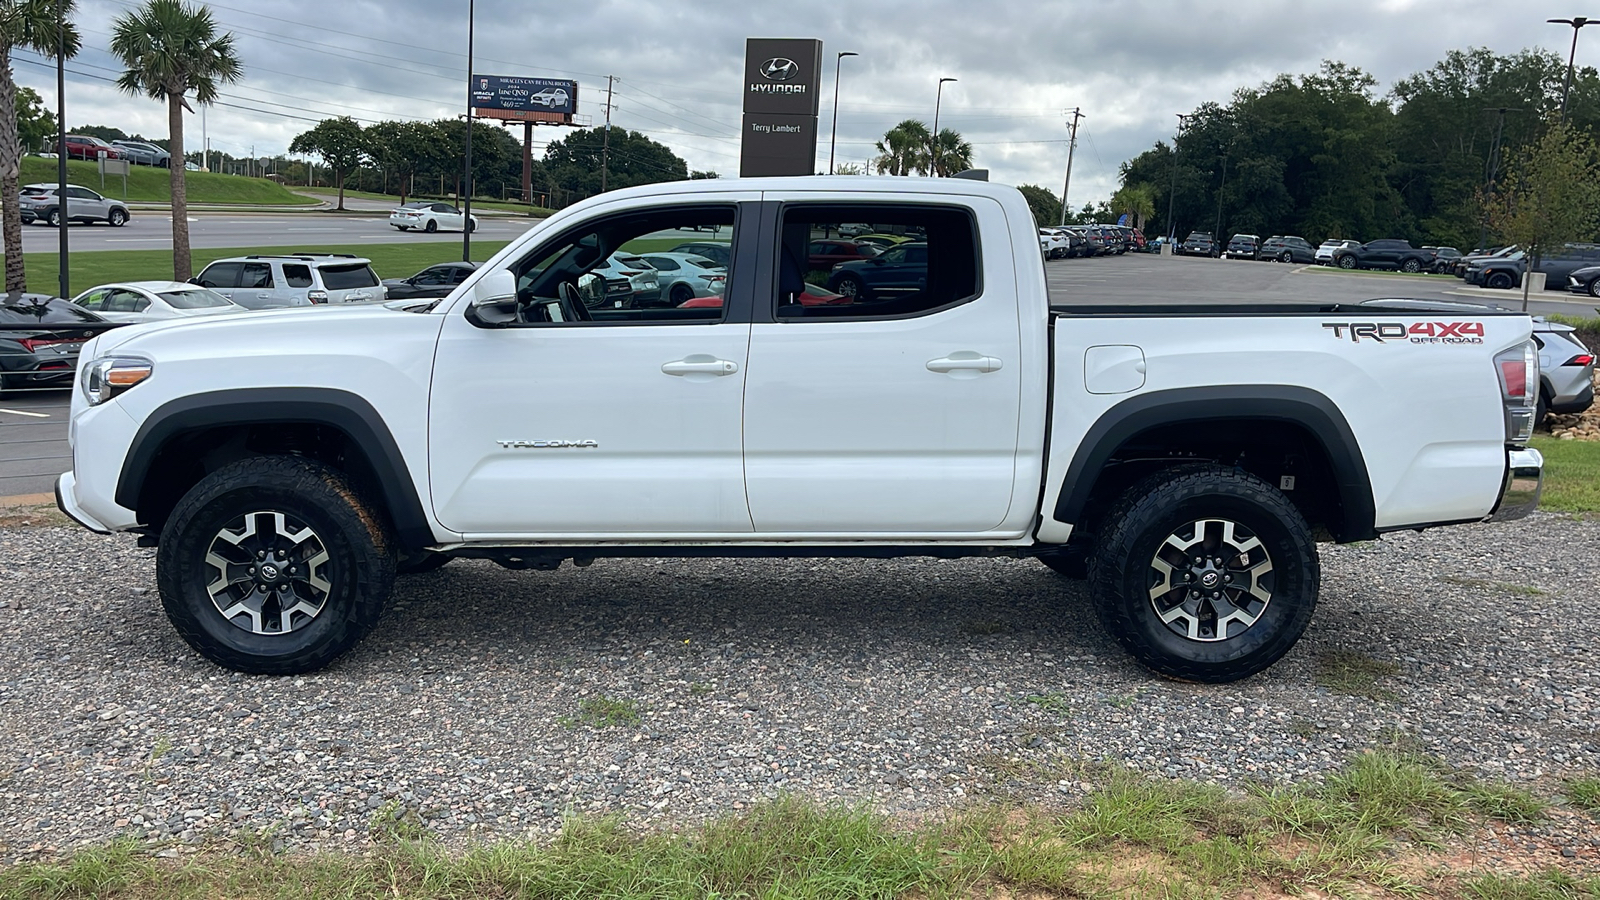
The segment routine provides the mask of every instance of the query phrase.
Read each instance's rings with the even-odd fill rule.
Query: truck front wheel
[[[378,518],[339,471],[316,461],[288,456],[251,458],[222,467],[204,478],[181,499],[163,528],[157,559],[157,583],[166,614],[185,641],[200,654],[225,667],[253,674],[290,675],[322,669],[358,642],[378,622],[395,579],[395,564]]]
[[[1168,470],[1147,478],[1124,493],[1109,514],[1089,570],[1091,601],[1108,632],[1144,665],[1162,675],[1190,681],[1217,683],[1242,679],[1270,667],[1293,647],[1311,620],[1319,590],[1320,566],[1310,528],[1287,497],[1259,478],[1231,468],[1203,465]]]

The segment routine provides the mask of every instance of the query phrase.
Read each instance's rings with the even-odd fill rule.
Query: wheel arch
[[[302,454],[327,459],[346,471],[384,507],[397,541],[403,549],[420,549],[437,541],[401,450],[380,414],[364,398],[346,391],[323,388],[260,388],[213,391],[175,399],[159,407],[141,424],[124,459],[115,494],[117,504],[136,512],[141,523],[158,529],[180,498],[211,468],[247,455]]]
[[[1282,385],[1229,385],[1165,390],[1135,396],[1109,409],[1087,430],[1069,465],[1052,513],[1055,520],[1081,526],[1093,509],[1105,499],[1108,489],[1127,479],[1111,474],[1120,465],[1136,471],[1194,461],[1216,445],[1197,438],[1191,446],[1181,434],[1217,432],[1233,424],[1247,424],[1269,439],[1302,443],[1311,465],[1324,467],[1329,483],[1320,487],[1331,504],[1321,517],[1334,539],[1342,543],[1374,538],[1376,511],[1369,473],[1359,443],[1343,414],[1328,396],[1307,388]],[[1178,455],[1158,460],[1137,455],[1141,440],[1152,440]],[[1315,502],[1318,486],[1308,484],[1290,497],[1298,504]],[[1213,457],[1226,464],[1237,461]]]

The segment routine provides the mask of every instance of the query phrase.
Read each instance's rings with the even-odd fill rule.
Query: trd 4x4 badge
[[[1415,344],[1482,344],[1485,331],[1482,322],[1420,322],[1409,325],[1390,322],[1386,323],[1322,323],[1323,328],[1330,329],[1335,338],[1343,338],[1348,334],[1350,341],[1358,343],[1365,339],[1385,343],[1395,341],[1408,341]]]

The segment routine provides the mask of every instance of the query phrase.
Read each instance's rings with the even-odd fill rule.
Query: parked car
[[[112,142],[112,146],[116,148],[123,157],[135,164],[166,168],[170,166],[170,152],[148,142],[129,140],[118,140]]]
[[[66,135],[65,140],[66,151],[69,159],[76,159],[93,161],[103,155],[108,159],[121,159],[122,153],[118,148],[99,138],[91,136],[75,135]]]
[[[43,294],[0,295],[0,390],[71,386],[82,346],[85,342],[117,324],[62,299]]]
[[[124,225],[131,217],[128,207],[120,201],[107,198],[88,188],[75,185],[67,185],[67,221],[89,223],[103,220],[115,228]],[[22,223],[61,225],[59,184],[30,184],[22,189],[19,200],[19,208]]]
[[[1454,262],[1462,257],[1462,253],[1457,248],[1451,247],[1425,247],[1422,249],[1432,251],[1435,255],[1435,262],[1430,271],[1434,273],[1445,273],[1451,271]]]
[[[1317,249],[1314,256],[1314,263],[1332,266],[1335,253],[1343,249],[1348,249],[1360,246],[1359,242],[1351,240],[1330,239],[1322,243]]]
[[[191,282],[214,290],[240,305],[253,309],[380,301],[386,299],[386,291],[371,267],[370,260],[350,255],[303,253],[299,254],[239,256],[218,260],[206,266]]]
[[[726,290],[727,269],[707,258],[692,254],[668,253],[645,253],[640,256],[656,270],[661,292],[665,293],[670,304],[677,306],[697,297],[720,295]]]
[[[529,229],[425,317],[375,304],[319,316],[248,316],[111,331],[88,346],[90,374],[71,403],[72,467],[55,482],[58,507],[89,530],[137,534],[152,548],[160,603],[182,641],[221,667],[283,678],[331,666],[369,634],[375,659],[438,636],[413,616],[380,624],[398,573],[458,554],[534,571],[610,556],[1033,558],[1071,578],[1086,557],[1094,580],[1074,592],[1074,619],[1098,619],[1131,656],[1162,675],[1195,683],[1239,681],[1276,664],[1318,619],[1320,540],[1368,543],[1384,533],[1526,517],[1538,505],[1544,458],[1528,444],[1538,379],[1529,318],[1515,313],[1405,313],[1293,300],[1220,314],[1189,299],[1081,311],[1053,307],[1026,199],[1013,188],[974,180],[836,177],[655,184],[622,189],[566,208],[558,227]],[[586,320],[569,287],[604,259],[588,250],[671,229],[691,215],[732,224],[757,291],[721,308],[595,309]],[[929,256],[923,287],[891,302],[804,307],[774,260],[817,219],[836,215],[841,194],[868,220],[925,218],[929,240],[893,250]],[[1036,595],[1039,620],[1062,615],[1057,592],[1011,565],[992,567],[992,586]],[[1503,527],[1457,539],[1513,555],[1539,535]],[[75,653],[106,658],[123,649],[115,629],[91,626],[75,637]],[[1223,729],[1249,720],[1226,711],[1237,691],[1189,688]],[[1331,595],[1357,577],[1382,578],[1385,561],[1349,553]],[[1077,622],[1042,639],[1055,652],[1100,641]],[[736,200],[764,191],[782,193],[772,216],[737,215]],[[841,596],[837,616],[872,608],[872,596]],[[1398,635],[1397,654],[1434,636]],[[646,590],[674,582],[642,569]],[[1412,328],[1442,324],[1429,344]]]
[[[1056,259],[1065,257],[1069,248],[1070,243],[1068,237],[1058,228],[1040,228],[1039,233],[1041,245],[1041,250],[1046,259]]]
[[[1179,249],[1182,255],[1207,256],[1215,258],[1220,257],[1222,249],[1212,234],[1197,231],[1191,233],[1181,244]]]
[[[1546,275],[1545,290],[1569,289],[1574,274],[1583,269],[1600,265],[1600,244],[1569,243],[1539,259],[1536,270]],[[1520,287],[1527,260],[1525,252],[1519,251],[1503,257],[1494,257],[1478,260],[1470,264],[1464,277],[1469,283],[1494,288]]]
[[[873,244],[883,249],[889,249],[900,244],[908,242],[912,239],[901,235],[878,233],[868,233],[856,237],[857,242]]]
[[[711,260],[724,268],[731,268],[732,262],[732,244],[727,242],[695,241],[680,244],[671,248],[668,252],[677,253],[687,253],[703,257]]]
[[[445,297],[479,267],[477,262],[448,262],[429,267],[405,279],[385,279],[382,283],[388,299],[394,300],[436,298]]]
[[[1382,239],[1350,247],[1341,247],[1333,253],[1333,265],[1346,270],[1365,269],[1394,270],[1407,273],[1419,273],[1431,269],[1435,259],[1432,252],[1411,246],[1408,241],[1399,239]]]
[[[1269,237],[1261,243],[1258,255],[1259,259],[1285,263],[1293,263],[1310,264],[1316,261],[1317,249],[1302,237],[1296,236],[1275,235]]]
[[[846,237],[857,237],[873,233],[873,228],[869,224],[861,223],[844,223],[839,225],[837,229],[840,235]]]
[[[1094,256],[1094,248],[1090,238],[1087,234],[1085,229],[1080,226],[1067,226],[1061,229],[1068,239],[1068,248],[1066,256],[1069,258],[1080,257]]]
[[[604,280],[604,295],[597,293],[584,297],[587,306],[604,305],[620,309],[646,308],[664,305],[661,283],[658,272],[641,256],[621,251],[612,254],[602,265],[590,270]]]
[[[1136,228],[1128,228],[1130,240],[1130,252],[1151,252],[1149,242],[1140,229]]]
[[[818,286],[808,283],[802,292],[795,296],[802,307],[850,305],[853,301],[850,297],[829,292]],[[679,308],[689,309],[698,308],[718,308],[723,305],[724,297],[719,295],[694,298],[679,305]]]
[[[391,212],[388,224],[402,231],[418,230],[431,233],[441,230],[461,231],[465,220],[463,211],[451,204],[435,201],[417,201],[404,204]],[[478,224],[477,216],[473,216],[469,230],[475,230]]]
[[[811,241],[808,247],[808,267],[812,270],[829,271],[837,263],[875,257],[881,249],[878,245],[848,240],[824,239]],[[725,269],[726,263],[717,263]]]
[[[1592,297],[1600,298],[1600,265],[1593,265],[1575,270],[1569,275],[1567,288],[1570,292],[1578,294],[1586,294]]]
[[[828,279],[828,289],[838,294],[852,298],[853,303],[867,302],[889,293],[918,290],[926,281],[928,268],[928,245],[920,242],[908,242],[890,249],[873,259],[838,264],[834,267]]]
[[[1464,278],[1468,269],[1474,264],[1484,260],[1509,257],[1521,249],[1519,245],[1510,245],[1491,250],[1478,249],[1453,261],[1448,270],[1457,277]]]
[[[141,281],[100,285],[81,293],[70,302],[110,321],[127,324],[161,320],[243,312],[248,310],[215,291],[189,283],[166,281]]]
[[[1573,327],[1535,316],[1533,338],[1539,347],[1541,384],[1535,426],[1542,425],[1547,413],[1568,414],[1582,413],[1592,406],[1595,400],[1594,381],[1597,355],[1579,340]]]
[[[1228,244],[1224,255],[1230,259],[1246,259],[1255,260],[1260,258],[1260,240],[1258,234],[1234,234]]]

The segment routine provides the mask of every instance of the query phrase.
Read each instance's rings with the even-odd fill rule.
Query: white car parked
[[[400,231],[419,230],[430,233],[441,230],[458,231],[463,229],[464,215],[461,210],[446,203],[431,201],[416,201],[399,206],[391,212],[389,223]],[[472,216],[471,229],[475,231],[478,224],[477,216]]]
[[[1342,249],[1360,246],[1359,241],[1330,239],[1325,241],[1317,248],[1314,258],[1316,264],[1332,266],[1335,253]]]
[[[662,306],[662,286],[658,271],[642,257],[622,250],[608,257],[603,265],[595,267],[592,272],[604,280],[604,297],[600,296],[597,283],[584,297],[587,306],[608,306],[618,309],[644,308]]]
[[[661,290],[665,292],[671,306],[678,306],[692,298],[722,295],[726,287],[727,273],[726,268],[707,258],[693,254],[668,252],[644,254],[640,256],[655,269]]]
[[[1041,250],[1047,259],[1054,259],[1066,256],[1070,246],[1069,238],[1060,229],[1050,228],[1039,228]]]
[[[187,283],[168,281],[143,281],[101,285],[90,289],[73,298],[71,302],[110,321],[122,323],[139,323],[169,319],[246,312],[247,308],[210,289]]]

